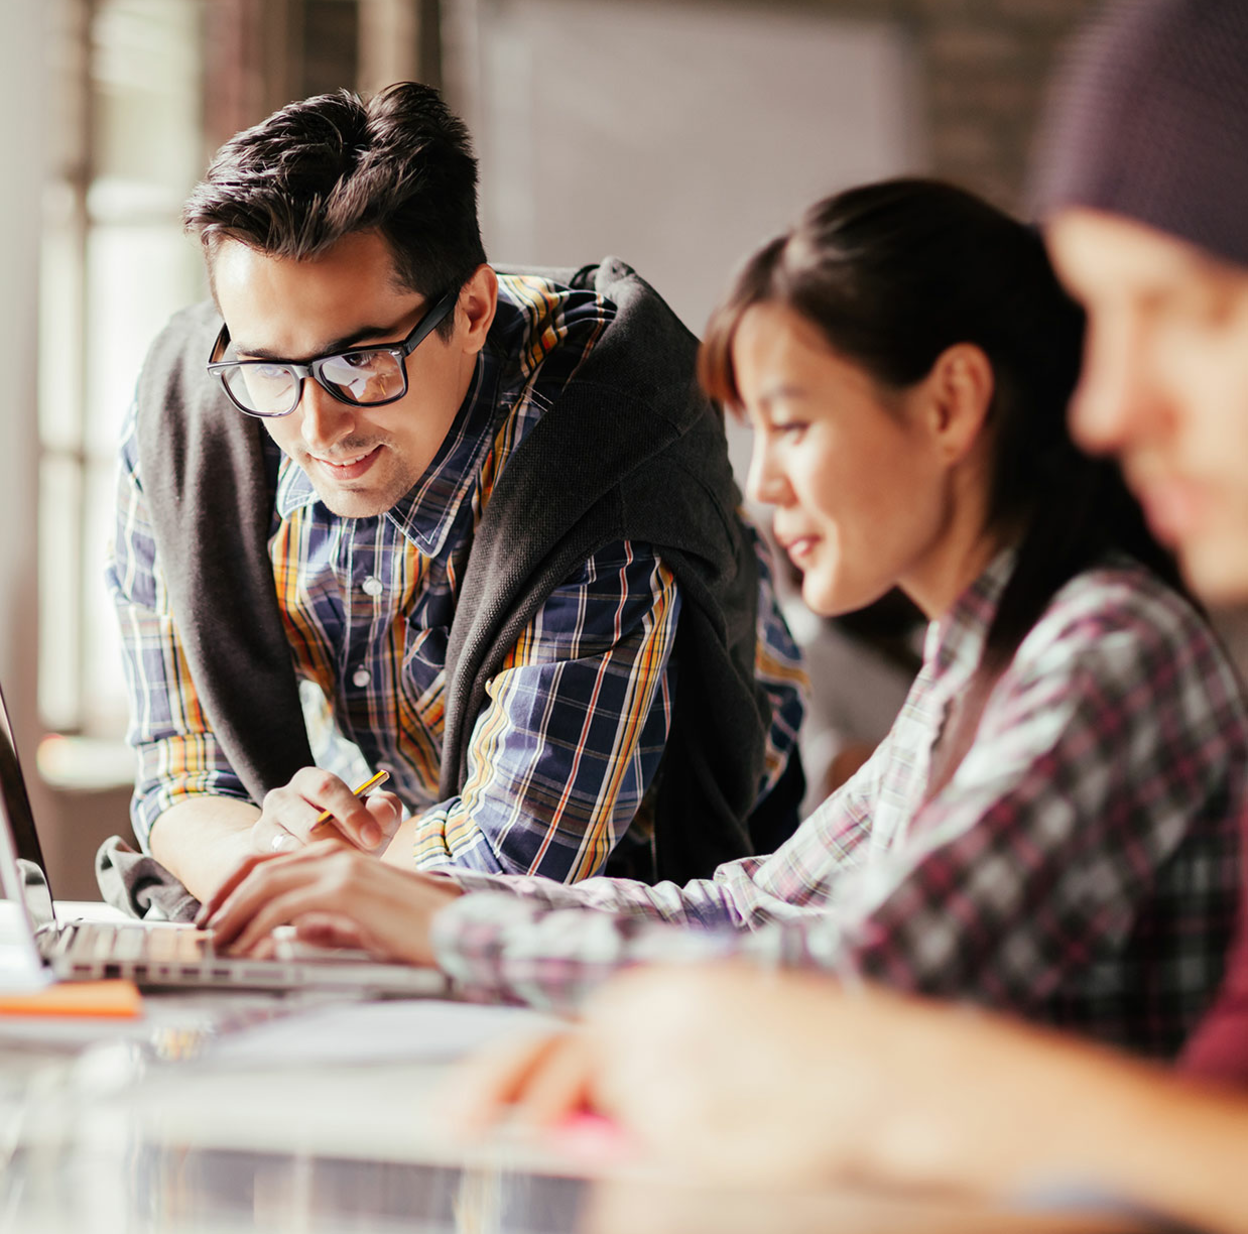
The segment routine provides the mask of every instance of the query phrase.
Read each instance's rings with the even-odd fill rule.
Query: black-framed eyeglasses
[[[374,346],[356,347],[301,363],[264,359],[235,361],[221,360],[230,341],[228,326],[222,325],[206,370],[219,378],[230,401],[245,414],[266,418],[284,417],[294,411],[302,397],[304,381],[310,377],[337,400],[355,406],[379,406],[404,398],[409,388],[405,360],[447,315],[457,302],[457,292],[449,291],[434,302],[404,341]]]

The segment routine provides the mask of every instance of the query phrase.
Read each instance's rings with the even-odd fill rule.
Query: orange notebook
[[[142,999],[134,983],[122,979],[86,982],[62,982],[33,993],[0,993],[0,1016],[28,1016],[126,1018],[137,1018],[142,1015]]]

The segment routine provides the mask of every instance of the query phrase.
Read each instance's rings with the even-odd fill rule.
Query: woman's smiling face
[[[761,303],[746,310],[733,337],[732,359],[736,388],[755,434],[748,486],[751,498],[774,506],[774,536],[803,574],[803,598],[814,611],[829,616],[864,607],[897,584],[923,605],[930,574],[938,562],[951,525],[949,466],[929,425],[927,382],[901,392],[887,391],[860,366],[838,356],[804,317],[776,303]]]

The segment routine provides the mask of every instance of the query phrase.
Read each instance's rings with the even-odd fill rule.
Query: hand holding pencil
[[[364,799],[388,778],[389,772],[383,768],[353,790],[338,777],[318,767],[300,769],[288,784],[267,794],[264,800],[261,817],[252,828],[251,845],[253,852],[267,854],[292,851],[306,844],[335,839],[368,852],[381,852],[401,821],[402,810],[398,797],[384,791]]]
[[[327,809],[322,811],[308,833],[307,838],[309,842],[319,839],[339,837],[342,833],[333,822],[334,817],[331,810]],[[366,781],[352,790],[354,797],[363,798],[375,787],[389,779],[389,772],[383,769],[377,772]]]

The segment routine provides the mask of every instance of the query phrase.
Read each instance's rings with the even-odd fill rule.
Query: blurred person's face
[[[1175,549],[1191,587],[1212,601],[1248,600],[1248,270],[1216,261],[1191,245],[1123,217],[1074,208],[1058,214],[1047,229],[1050,249],[1061,279],[1088,310],[1089,326],[1083,374],[1072,408],[1072,429],[1079,443],[1093,452],[1116,453],[1157,537]]]
[[[832,352],[815,327],[786,307],[763,303],[745,312],[733,338],[732,359],[738,393],[755,434],[748,486],[751,498],[774,506],[775,538],[801,572],[803,600],[818,614],[833,615],[864,607],[898,584],[932,617],[950,589],[943,585],[942,551],[946,546],[952,519],[949,462],[929,427],[927,382],[899,394],[884,391],[864,369]]]
[[[434,331],[406,359],[408,392],[396,402],[370,407],[341,403],[312,379],[305,379],[299,403],[288,416],[264,419],[265,427],[283,451],[304,470],[325,506],[342,517],[372,517],[389,509],[413,487],[435,457],[466,394],[493,313],[495,285],[492,271],[483,266],[461,294],[454,312],[455,329],[449,340]],[[305,361],[345,349],[404,340],[429,307],[424,298],[399,284],[388,247],[377,233],[348,235],[320,256],[302,261],[273,257],[234,241],[223,241],[213,258],[214,288],[237,358]]]

